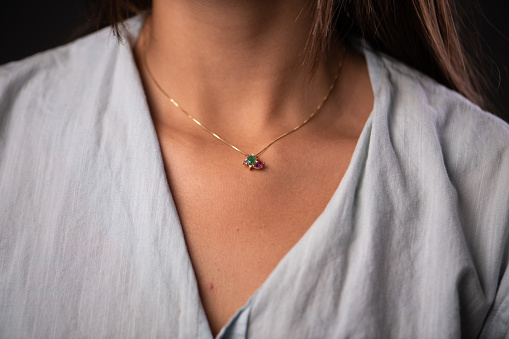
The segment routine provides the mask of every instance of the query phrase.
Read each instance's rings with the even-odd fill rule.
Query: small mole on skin
[[[207,287],[208,287],[209,290],[213,290],[214,288],[214,287],[213,283],[208,283]]]

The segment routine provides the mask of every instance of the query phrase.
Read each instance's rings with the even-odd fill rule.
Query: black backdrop
[[[0,64],[20,59],[33,54],[68,42],[79,33],[80,28],[87,22],[88,11],[84,0],[60,0],[46,1],[24,0],[22,1],[10,1],[2,6],[0,13]],[[496,63],[496,68],[489,64],[486,65],[486,72],[491,76],[492,82],[496,87],[495,103],[498,108],[498,115],[509,122],[509,22],[507,18],[509,13],[509,0],[478,0],[484,14],[480,14],[481,18],[479,28],[482,36],[485,41],[485,51]]]

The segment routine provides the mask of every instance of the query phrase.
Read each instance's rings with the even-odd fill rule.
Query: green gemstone
[[[249,155],[251,156],[248,156],[247,160],[249,165],[254,165],[257,161],[255,156],[253,155]]]

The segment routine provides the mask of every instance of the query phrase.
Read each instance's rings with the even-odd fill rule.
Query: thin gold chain
[[[214,137],[230,147],[246,156],[251,154],[244,151],[225,140],[205,126],[190,114],[183,108],[162,88],[153,75],[148,65],[146,55],[146,50],[142,59],[145,67],[150,77],[158,89],[182,112],[194,122],[205,130]],[[337,82],[343,65],[344,58],[346,53],[346,48],[341,55],[343,55],[339,64],[338,69],[332,83],[329,87],[327,94],[323,98],[320,103],[307,119],[306,119],[300,124],[291,130],[279,136],[271,142],[260,151],[253,155],[258,156],[277,141],[299,129],[307,123],[319,112],[331,94]]]

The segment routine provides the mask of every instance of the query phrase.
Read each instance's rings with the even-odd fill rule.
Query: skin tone
[[[217,334],[233,315],[263,283],[288,251],[294,246],[322,212],[337,188],[349,164],[358,138],[373,107],[373,94],[364,58],[340,45],[334,47],[319,64],[313,77],[309,76],[310,64],[302,64],[302,55],[312,22],[312,8],[305,0],[153,0],[153,12],[147,19],[134,50],[160,144],[168,180],[182,225],[186,242],[198,283],[201,300],[213,334]],[[301,123],[318,105],[326,93],[338,69],[339,61],[344,57],[344,64],[335,89],[319,114],[301,129],[277,142],[259,157],[268,164],[266,169],[249,171],[243,164],[244,156],[217,140],[194,123],[174,106],[153,83],[144,67],[143,57],[164,90],[197,119],[225,139],[249,153],[256,153],[277,137]]]

